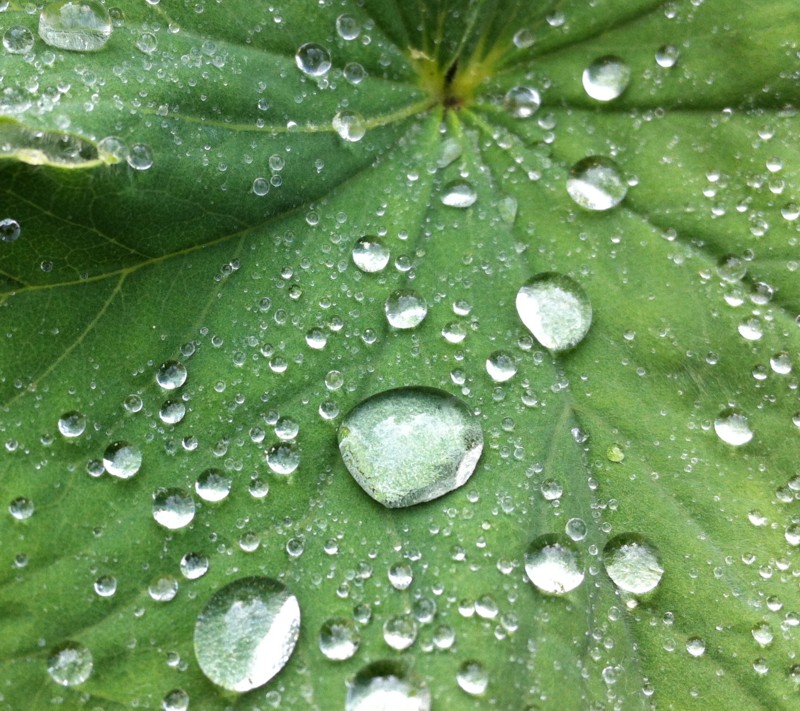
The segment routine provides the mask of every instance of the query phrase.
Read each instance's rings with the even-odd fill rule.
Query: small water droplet
[[[516,308],[523,323],[543,346],[553,351],[562,351],[574,347],[584,338],[590,327],[592,318],[592,309],[588,298],[581,286],[572,279],[564,275],[547,272],[537,275],[519,290],[516,299]]]
[[[583,86],[588,96],[598,101],[607,102],[618,98],[625,90],[629,83],[631,75],[631,69],[620,57],[609,55],[594,60],[584,71],[582,77]]]
[[[747,272],[747,264],[743,259],[735,255],[725,255],[718,260],[717,267],[717,274],[722,280],[728,283],[735,283],[741,281],[745,276]]]
[[[336,20],[336,28],[337,32],[342,39],[349,41],[356,39],[360,33],[360,25],[357,19],[348,14],[340,14]]]
[[[774,634],[770,625],[766,622],[762,621],[753,626],[751,632],[754,640],[761,646],[768,646],[773,642]]]
[[[537,112],[541,105],[541,98],[539,92],[533,88],[522,86],[515,86],[506,93],[504,99],[504,103],[507,110],[514,118],[528,118],[532,116]]]
[[[189,694],[184,689],[174,689],[167,693],[162,701],[162,711],[188,711],[190,700]]]
[[[190,493],[182,488],[159,488],[153,495],[152,515],[155,521],[164,527],[170,529],[179,529],[191,524],[195,514],[195,503]]]
[[[524,49],[533,45],[535,40],[532,32],[528,28],[523,28],[516,32],[513,37],[513,42],[516,47],[520,49]]]
[[[603,550],[603,561],[607,573],[616,586],[625,591],[638,595],[649,593],[657,587],[664,573],[660,553],[645,537],[635,534],[621,534],[608,541]]]
[[[339,661],[349,659],[355,655],[360,644],[360,634],[354,622],[348,618],[338,617],[327,620],[320,629],[319,646],[322,653],[327,659]]]
[[[412,329],[419,325],[426,317],[428,308],[426,300],[415,291],[408,289],[402,289],[392,292],[385,302],[384,309],[387,320],[392,327],[399,329]]]
[[[189,580],[195,580],[205,575],[209,568],[209,559],[204,555],[193,552],[188,552],[182,557],[180,563],[180,569],[183,576]]]
[[[774,354],[770,359],[770,366],[775,373],[781,375],[786,375],[791,373],[793,367],[790,354],[784,351]]]
[[[148,594],[153,601],[158,602],[170,602],[176,598],[179,588],[179,583],[172,575],[161,575],[154,580],[148,587]]]
[[[352,252],[352,259],[356,266],[362,271],[368,273],[374,273],[382,271],[388,264],[390,257],[390,251],[379,237],[371,236],[365,236],[358,239],[354,245]]]
[[[103,575],[95,580],[93,587],[94,591],[99,597],[106,598],[111,597],[116,593],[117,587],[117,582],[116,578],[110,575]]]
[[[40,13],[38,31],[40,36],[47,45],[60,49],[83,52],[100,50],[107,42],[112,35],[112,24],[110,15],[104,6],[95,0],[63,0],[47,4]]]
[[[560,534],[545,534],[532,541],[525,554],[525,570],[528,577],[535,586],[543,592],[551,594],[564,594],[576,589],[584,580],[584,567],[580,555],[570,539]]]
[[[215,684],[231,691],[244,692],[264,685],[284,667],[293,652],[300,630],[300,609],[296,597],[281,583],[268,577],[250,577],[237,580],[223,587],[212,596],[197,618],[194,635],[194,649],[201,670]]]
[[[483,436],[480,424],[463,402],[443,391],[427,388],[408,387],[379,393],[361,402],[344,419],[338,431],[339,447],[347,469],[357,482],[373,499],[390,508],[409,506],[443,496],[466,483],[474,471],[483,447]]]
[[[467,660],[460,665],[456,675],[456,679],[459,687],[468,694],[474,696],[482,695],[486,690],[489,680],[489,675],[485,668],[480,662],[473,660]]]
[[[705,653],[706,647],[705,641],[701,638],[697,637],[690,637],[686,643],[686,651],[693,657],[700,657]]]
[[[587,534],[587,526],[583,519],[579,518],[570,518],[565,526],[565,531],[570,539],[577,542],[583,540]]]
[[[325,75],[331,68],[331,59],[330,54],[326,48],[321,45],[314,43],[307,43],[300,46],[297,51],[295,57],[296,66],[305,74],[314,77],[320,77]]]
[[[103,465],[108,473],[113,476],[123,479],[127,479],[134,476],[140,469],[142,462],[142,456],[141,452],[137,446],[123,441],[118,441],[108,446],[104,453],[103,461]]]
[[[750,428],[747,416],[734,408],[725,408],[714,421],[714,429],[718,437],[724,442],[733,446],[740,446],[746,444],[751,441],[753,437],[753,433]]]
[[[10,27],[3,33],[2,42],[4,48],[8,53],[15,54],[25,54],[33,48],[34,44],[34,35],[27,27],[20,25],[15,25]]]
[[[0,242],[14,242],[19,238],[21,231],[20,225],[16,220],[9,218],[0,219]]]
[[[35,512],[34,502],[26,497],[18,497],[10,502],[8,509],[12,517],[17,520],[25,520],[30,518]]]
[[[517,368],[514,357],[510,353],[503,351],[496,351],[489,356],[485,363],[486,370],[491,379],[495,382],[505,382],[511,379],[517,373]]]
[[[164,402],[159,410],[159,419],[166,424],[174,425],[180,423],[186,415],[186,406],[183,401],[170,399]]]
[[[477,199],[477,193],[474,188],[470,183],[463,180],[455,180],[445,185],[440,197],[441,201],[444,205],[456,208],[467,208],[473,205]]]
[[[407,666],[401,660],[381,660],[370,664],[363,668],[348,682],[344,711],[430,711],[431,705],[430,691],[423,681],[412,677]]]
[[[199,497],[205,501],[210,502],[218,502],[224,500],[228,495],[231,489],[232,483],[231,477],[221,470],[213,467],[207,469],[202,472],[195,483],[195,490]]]
[[[413,581],[413,573],[411,567],[404,563],[398,563],[391,566],[388,571],[388,575],[389,581],[393,588],[400,590],[405,590],[410,586]]]
[[[164,363],[158,368],[156,375],[156,381],[160,387],[166,390],[173,390],[179,388],[186,382],[187,376],[187,369],[181,362],[172,360]]]
[[[91,676],[93,669],[93,658],[88,648],[78,642],[68,641],[52,650],[47,660],[47,670],[52,680],[59,685],[70,687],[84,683]]]
[[[579,161],[572,167],[566,185],[568,194],[579,206],[589,210],[598,211],[608,210],[620,204],[626,195],[628,188],[619,168],[615,162],[608,158],[600,156],[590,156]]]
[[[57,423],[58,429],[61,435],[68,438],[75,438],[81,436],[85,431],[87,423],[87,417],[82,413],[75,410],[62,414]]]
[[[418,628],[415,620],[411,617],[407,615],[401,615],[388,618],[383,625],[383,634],[384,640],[388,646],[395,650],[400,651],[407,649],[413,645],[416,640]]]
[[[152,54],[157,48],[157,38],[153,33],[147,32],[143,32],[138,37],[135,44],[139,50],[146,54]]]
[[[660,47],[655,54],[656,63],[663,68],[672,68],[677,64],[679,57],[679,50],[673,45],[666,44]]]
[[[282,475],[288,475],[293,473],[299,465],[300,461],[300,454],[296,444],[289,442],[282,442],[272,446],[266,453],[266,461],[269,467],[274,473]]]
[[[361,140],[366,132],[366,122],[363,116],[359,113],[352,111],[339,111],[332,120],[332,127],[341,138],[348,142],[357,142]]]
[[[148,144],[136,143],[131,145],[126,157],[126,161],[130,167],[135,170],[142,171],[148,170],[152,166],[154,161],[152,151]]]
[[[263,197],[269,192],[270,188],[270,181],[263,177],[258,177],[253,180],[252,187],[252,191],[256,196]]]

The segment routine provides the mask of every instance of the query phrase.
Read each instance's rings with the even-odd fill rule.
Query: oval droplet
[[[485,365],[487,372],[492,380],[497,383],[509,381],[517,373],[517,367],[513,355],[504,351],[496,351],[487,358]]]
[[[366,132],[366,123],[363,116],[357,112],[349,111],[341,111],[336,114],[332,120],[332,126],[338,135],[344,140],[348,142],[357,142],[361,140]]]
[[[388,264],[390,257],[390,251],[379,237],[369,236],[363,236],[356,241],[352,251],[352,259],[356,266],[362,271],[368,273],[376,273],[382,271]]]
[[[325,75],[331,68],[331,59],[330,54],[324,46],[314,43],[305,43],[299,47],[295,55],[295,61],[297,66],[304,74],[314,77],[320,77]]]
[[[339,446],[345,465],[358,484],[375,500],[389,508],[405,507],[440,497],[463,485],[472,476],[483,448],[483,434],[479,421],[462,401],[443,391],[430,388],[408,387],[379,393],[361,402],[344,419],[338,431]]]
[[[363,668],[348,682],[344,711],[382,711],[390,709],[394,711],[430,711],[431,705],[430,691],[423,681],[412,677],[407,666],[398,660],[381,660],[370,664]]]
[[[231,691],[244,692],[263,686],[286,665],[296,645],[300,628],[300,610],[297,599],[282,583],[267,577],[247,577],[235,581],[223,587],[212,596],[197,618],[194,635],[194,649],[201,670],[215,684]]]
[[[631,75],[631,69],[620,57],[609,55],[594,60],[584,71],[582,77],[583,86],[588,96],[598,101],[607,102],[618,98],[625,90],[629,83]]]
[[[133,477],[140,469],[142,462],[142,456],[141,452],[137,446],[123,441],[118,441],[108,446],[104,453],[103,464],[106,470],[111,475],[123,479],[127,479]]]
[[[444,186],[443,191],[440,197],[442,203],[447,206],[458,208],[466,208],[471,206],[477,201],[477,194],[473,186],[469,183],[463,180],[457,180],[451,182]]]
[[[516,299],[516,307],[521,320],[541,345],[553,351],[563,351],[572,348],[582,341],[591,326],[592,310],[588,297],[579,284],[569,277],[557,273],[548,272],[537,275],[519,289]]]
[[[753,433],[750,428],[747,416],[735,408],[727,408],[721,412],[714,421],[714,429],[718,437],[727,444],[734,446],[741,446],[751,441],[753,437]]]
[[[83,683],[91,676],[93,669],[93,658],[88,648],[78,642],[68,641],[52,650],[47,660],[47,671],[53,681],[60,685],[68,687],[76,686]]]
[[[456,677],[458,685],[463,691],[472,696],[479,696],[483,694],[488,686],[489,676],[484,666],[480,662],[473,660],[467,660],[461,664],[457,672]]]
[[[541,591],[550,594],[563,594],[574,590],[583,582],[585,574],[581,557],[570,539],[560,534],[545,534],[532,541],[525,554],[525,571],[531,582]]]
[[[21,228],[18,222],[11,218],[0,219],[0,242],[15,242],[19,237],[21,232]]]
[[[166,390],[173,390],[179,388],[186,382],[187,376],[187,369],[180,361],[171,360],[160,365],[156,373],[156,381],[160,387]]]
[[[348,618],[338,617],[327,620],[320,629],[319,646],[322,653],[327,659],[338,661],[349,659],[356,653],[360,644],[360,635],[354,621]]]
[[[77,411],[70,411],[62,415],[59,419],[57,424],[60,434],[67,438],[75,438],[81,436],[86,429],[87,419],[85,415]]]
[[[38,33],[47,45],[60,49],[83,52],[100,50],[107,42],[112,35],[112,24],[110,14],[103,5],[95,0],[63,0],[47,4],[40,13]]]
[[[528,118],[532,116],[537,112],[541,105],[541,98],[539,92],[535,89],[523,86],[517,86],[510,89],[506,94],[504,98],[504,103],[506,108],[513,117],[518,118]]]
[[[616,586],[625,591],[638,595],[649,593],[657,587],[664,573],[659,550],[645,538],[637,534],[620,534],[607,542],[603,552],[603,561],[607,573]]]
[[[393,292],[387,299],[384,305],[385,314],[388,322],[393,327],[399,329],[412,329],[419,325],[427,315],[427,301],[415,291],[407,289],[401,289]]]
[[[282,475],[288,475],[293,473],[299,465],[300,461],[300,454],[296,444],[292,442],[282,442],[272,446],[266,452],[266,461],[269,467],[274,473]]]
[[[609,158],[598,156],[590,156],[579,161],[572,167],[566,185],[568,194],[578,205],[586,209],[596,211],[603,211],[608,210],[620,204],[626,195],[628,187],[617,164]]]

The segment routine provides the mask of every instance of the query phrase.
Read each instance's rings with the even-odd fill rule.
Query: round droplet
[[[166,694],[162,702],[162,711],[187,711],[189,708],[190,698],[188,693],[182,689],[174,689]]]
[[[137,48],[145,54],[152,54],[157,48],[158,44],[156,36],[149,32],[144,32],[138,36],[135,43]]]
[[[389,581],[393,588],[400,590],[405,590],[410,586],[413,581],[413,572],[410,566],[404,563],[397,563],[389,567],[388,575]]]
[[[384,305],[385,315],[390,325],[398,329],[412,329],[419,325],[427,315],[427,301],[414,290],[402,289],[393,292],[387,299]]]
[[[268,577],[250,577],[237,580],[223,587],[212,596],[197,618],[194,635],[195,653],[201,670],[215,684],[231,691],[244,692],[264,685],[284,667],[293,652],[300,630],[300,610],[297,599],[282,583]]]
[[[59,419],[57,425],[61,435],[68,438],[73,438],[81,436],[86,429],[87,419],[85,415],[77,411],[70,411],[62,415]]]
[[[656,62],[661,68],[670,68],[676,65],[679,58],[679,50],[673,45],[662,45],[657,51],[655,56]]]
[[[156,381],[160,387],[166,390],[173,390],[179,388],[186,382],[187,376],[187,369],[181,362],[172,360],[164,363],[158,368],[156,375]]]
[[[371,663],[362,669],[348,682],[344,711],[431,711],[431,696],[428,688],[423,681],[411,676],[407,667],[400,660],[386,660]]]
[[[337,661],[349,659],[357,652],[360,642],[360,635],[354,621],[348,618],[338,617],[327,620],[320,629],[319,646],[322,653],[328,659]]]
[[[511,115],[516,118],[528,118],[532,116],[537,112],[541,105],[541,98],[539,92],[535,89],[523,86],[516,86],[508,90],[504,98],[504,103],[506,108]]]
[[[164,402],[159,410],[159,419],[166,424],[177,424],[182,421],[186,413],[186,407],[185,403],[179,400],[168,400]]]
[[[539,537],[531,543],[525,554],[525,571],[531,582],[541,591],[550,594],[562,594],[572,591],[583,582],[585,573],[581,557],[570,539],[560,534],[546,534]]]
[[[358,484],[375,500],[390,508],[405,507],[440,497],[463,485],[473,474],[483,447],[483,434],[479,421],[463,402],[443,391],[434,389],[409,387],[379,393],[361,402],[344,419],[338,431],[339,446],[345,465]]]
[[[485,668],[480,662],[473,660],[469,660],[462,663],[457,672],[456,679],[459,687],[468,694],[474,696],[482,695],[486,690],[489,680],[489,675]]]
[[[104,598],[112,597],[116,593],[117,587],[117,582],[116,578],[110,575],[105,575],[96,579],[93,585],[93,589],[98,596]]]
[[[657,587],[664,573],[659,551],[645,538],[636,534],[621,534],[608,541],[603,552],[603,561],[607,573],[616,586],[625,591],[638,595],[649,593]]]
[[[168,529],[179,529],[191,524],[195,514],[195,504],[194,500],[189,492],[180,488],[159,488],[153,495],[152,515],[156,522]]]
[[[189,552],[182,557],[180,563],[180,569],[182,574],[186,579],[193,580],[202,577],[209,570],[209,561],[207,557],[199,553]]]
[[[10,502],[8,509],[11,516],[17,520],[25,520],[31,517],[35,511],[34,503],[26,497],[18,497]]]
[[[218,502],[224,500],[228,495],[231,489],[232,483],[231,477],[221,470],[217,468],[208,468],[202,472],[195,483],[195,490],[199,497],[205,501],[212,502]]]
[[[490,355],[485,364],[486,369],[491,379],[495,382],[505,382],[512,378],[516,373],[517,369],[514,357],[510,353],[503,351],[496,351]]]
[[[717,267],[717,273],[722,280],[729,283],[735,283],[741,281],[745,276],[747,272],[747,264],[743,259],[735,255],[725,255],[718,260]]]
[[[449,183],[444,186],[440,199],[444,205],[457,208],[465,208],[469,207],[475,203],[477,199],[477,193],[474,188],[470,183],[463,180],[457,180]]]
[[[152,167],[154,161],[151,148],[147,144],[137,143],[130,146],[126,159],[129,166],[135,170],[144,171]]]
[[[607,102],[618,98],[625,90],[629,83],[631,75],[631,69],[622,59],[616,56],[610,55],[601,57],[593,61],[584,71],[582,77],[583,86],[588,96],[598,101]]]
[[[84,683],[90,676],[93,670],[93,659],[90,651],[82,644],[72,641],[68,641],[55,648],[50,654],[47,660],[47,670],[52,680],[59,685],[70,687]]]
[[[156,578],[148,587],[148,593],[151,599],[156,602],[170,602],[176,598],[179,588],[179,583],[172,575],[163,575]]]
[[[252,190],[254,194],[260,197],[265,196],[269,192],[270,186],[270,182],[266,178],[262,177],[258,177],[253,180],[252,186]]]
[[[10,27],[3,33],[2,42],[4,48],[8,53],[15,54],[25,54],[33,48],[34,42],[34,35],[27,27],[20,25],[15,25]]]
[[[516,308],[522,322],[531,332],[541,345],[553,351],[563,351],[572,348],[582,341],[590,328],[592,317],[592,309],[587,295],[578,283],[563,274],[549,273],[540,273],[519,289],[516,299]]]
[[[693,657],[700,657],[705,653],[706,647],[705,641],[701,638],[697,637],[690,637],[686,643],[686,651]]]
[[[620,204],[626,195],[628,187],[618,166],[611,159],[600,156],[590,156],[579,161],[571,169],[566,184],[568,195],[582,208],[595,211],[601,211],[608,210]]]
[[[360,33],[360,26],[358,20],[351,15],[347,14],[342,14],[337,17],[336,22],[336,28],[337,32],[342,39],[349,41],[356,39]]]
[[[296,53],[295,58],[296,65],[304,74],[314,77],[320,77],[325,75],[331,68],[331,59],[330,54],[326,48],[321,45],[314,43],[307,43],[300,46]]]
[[[516,47],[520,49],[530,48],[535,43],[535,38],[532,32],[528,28],[523,28],[516,32],[513,37],[513,42]]]
[[[787,375],[791,373],[793,366],[790,354],[784,351],[774,354],[770,359],[770,367],[776,374],[783,375]]]
[[[384,640],[388,646],[395,650],[400,651],[407,649],[416,641],[418,628],[415,620],[411,617],[407,615],[401,615],[388,618],[383,625],[383,634]]]
[[[14,242],[19,238],[21,231],[20,225],[16,220],[9,218],[0,219],[0,242]]]
[[[366,132],[366,123],[362,115],[353,111],[341,111],[336,114],[332,120],[332,126],[338,135],[344,140],[348,142],[357,142],[361,140]]]
[[[365,236],[358,239],[353,247],[352,254],[353,261],[360,270],[367,273],[374,273],[382,271],[388,264],[390,257],[390,252],[381,239],[373,236]]]
[[[142,462],[142,456],[141,452],[137,446],[123,441],[118,441],[108,446],[104,453],[103,464],[106,470],[111,475],[123,479],[127,479],[135,475],[140,469]]]
[[[40,14],[38,31],[41,38],[51,47],[74,51],[93,51],[101,49],[112,35],[112,24],[110,14],[103,5],[95,0],[63,0],[47,4]]]
[[[747,416],[734,408],[727,408],[720,413],[718,417],[714,420],[714,429],[718,437],[724,442],[733,446],[741,446],[751,441],[753,437],[753,433],[750,428]]]
[[[565,525],[565,531],[570,539],[577,542],[583,540],[587,534],[587,526],[583,519],[579,518],[570,518]]]
[[[269,467],[274,473],[282,475],[288,475],[293,473],[299,465],[300,461],[300,454],[296,444],[289,442],[283,442],[274,445],[266,451],[266,461]]]

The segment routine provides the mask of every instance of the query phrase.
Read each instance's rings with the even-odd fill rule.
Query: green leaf
[[[799,280],[797,78],[800,67],[796,1],[675,0],[519,1],[145,3],[120,0],[111,39],[97,52],[70,52],[35,41],[30,52],[4,52],[0,81],[0,399],[0,490],[11,511],[0,518],[0,709],[159,707],[171,690],[185,689],[193,709],[343,708],[348,683],[370,662],[399,659],[414,682],[428,685],[435,709],[532,708],[792,709],[798,704],[798,438]],[[434,387],[459,396],[480,419],[486,444],[469,483],[441,499],[389,510],[366,495],[341,463],[336,433],[345,413],[372,394],[403,386]],[[241,695],[221,690],[202,674],[192,647],[195,621],[213,593],[234,580],[255,575],[276,578],[296,595],[303,616],[298,644],[285,669],[264,687]],[[574,349],[553,354],[535,342],[514,308],[518,288],[543,271],[568,275],[584,289],[593,307],[592,329]],[[586,572],[582,585],[564,595],[543,594],[525,575],[526,550],[539,536],[572,532]],[[212,466],[232,477],[232,493],[222,502],[200,501],[191,525],[170,531],[153,519],[153,494],[162,487],[192,490],[199,475]],[[639,595],[619,589],[603,564],[609,540],[636,535],[657,549],[664,576],[654,590]],[[628,184],[625,199],[606,212],[583,209],[566,192],[572,166],[590,155],[611,158]],[[615,54],[632,70],[628,89],[607,104],[587,96],[580,78],[593,59]],[[47,674],[49,654],[70,640],[91,650],[93,673],[76,687],[57,686]],[[338,616],[359,621],[360,649],[347,661],[330,661],[319,651],[320,626]],[[428,301],[427,318],[412,330],[390,328],[383,304],[396,289],[412,289]],[[298,425],[296,472],[276,475],[265,462],[280,417]],[[141,470],[126,481],[101,472],[104,451],[123,440],[142,452]],[[353,244],[363,236],[380,236],[391,252],[389,267],[364,274],[352,262]],[[333,66],[324,77],[306,76],[295,63],[295,51],[309,41],[328,48]],[[746,417],[753,440],[735,447],[716,434],[714,420],[731,407]],[[528,118],[514,118],[503,97],[517,85],[538,90],[542,106]],[[416,641],[398,652],[384,641],[384,625],[397,615],[417,623]],[[19,25],[38,35],[34,6],[13,2],[0,15],[0,35]],[[477,660],[489,678],[484,692],[469,695],[457,683],[459,668]],[[187,383],[167,392],[154,379],[162,362],[185,363]],[[363,117],[363,138],[344,141],[331,121],[345,110]],[[484,364],[498,350],[512,357],[517,374],[495,383]],[[468,182],[478,199],[466,209],[442,203],[453,181]],[[208,557],[209,571],[194,581],[181,575],[180,560],[192,551]],[[85,414],[87,428],[76,438],[60,434],[58,419],[70,411]],[[392,587],[387,572],[399,562],[410,567],[414,580],[405,591]],[[150,587],[168,575],[180,585],[174,601],[157,601]],[[353,17],[360,34],[347,40],[335,28],[343,12]],[[186,406],[182,421],[158,414],[168,399]],[[104,575],[117,579],[114,595],[98,595],[93,586]]]

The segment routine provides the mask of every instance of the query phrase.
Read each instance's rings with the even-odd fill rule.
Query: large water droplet
[[[516,308],[523,323],[543,346],[553,351],[562,351],[572,348],[584,338],[590,327],[592,318],[592,309],[588,297],[578,283],[564,275],[548,272],[535,276],[519,290],[516,299]]]
[[[300,461],[300,453],[296,445],[292,442],[281,442],[270,447],[266,452],[266,461],[269,467],[274,473],[282,475],[288,475],[293,473],[299,465]]]
[[[195,503],[190,493],[182,488],[160,488],[153,495],[152,515],[156,522],[168,529],[180,529],[190,524],[195,514]]]
[[[540,107],[541,103],[541,98],[539,92],[535,89],[523,86],[517,86],[510,89],[506,94],[504,98],[505,107],[514,118],[528,118],[534,115]]]
[[[469,183],[463,180],[456,180],[445,185],[440,197],[442,203],[447,206],[458,208],[465,208],[469,207],[475,203],[477,199],[477,194],[473,186]]]
[[[332,120],[332,126],[339,136],[344,140],[348,142],[357,142],[361,140],[366,132],[366,123],[362,115],[353,111],[341,111],[336,114]]]
[[[15,242],[19,237],[21,232],[21,228],[18,222],[11,218],[0,219],[0,242]]]
[[[358,239],[353,247],[352,254],[353,261],[360,270],[367,273],[374,273],[382,271],[388,263],[390,258],[390,252],[381,239],[373,236],[365,236]]]
[[[119,478],[126,479],[130,478],[138,472],[142,463],[142,456],[141,452],[137,446],[123,441],[118,441],[108,446],[104,453],[103,464],[107,472],[111,475]]]
[[[512,354],[504,351],[496,351],[489,356],[485,363],[486,370],[490,377],[495,382],[506,382],[516,374],[517,370],[515,360]]]
[[[327,620],[320,629],[319,644],[321,651],[325,657],[331,660],[345,660],[350,658],[357,652],[360,642],[360,635],[354,621],[348,618],[338,617]]]
[[[297,51],[295,57],[295,61],[297,66],[304,74],[315,77],[320,77],[325,75],[331,68],[331,59],[330,54],[326,48],[321,45],[314,43],[307,43],[300,46]]]
[[[166,694],[162,702],[162,711],[188,711],[189,708],[190,698],[189,694],[183,689],[174,689]]]
[[[622,59],[616,56],[609,55],[601,57],[593,61],[584,71],[582,77],[583,86],[587,94],[592,98],[599,101],[607,102],[617,98],[624,92],[628,85],[631,75],[631,69]]]
[[[90,676],[93,670],[93,659],[90,651],[82,644],[72,641],[68,641],[53,649],[47,660],[47,670],[52,680],[60,685],[70,687],[84,683]]]
[[[15,25],[10,27],[3,33],[2,42],[3,47],[8,53],[15,54],[24,54],[28,52],[33,48],[34,42],[34,38],[33,34],[27,27],[20,25]]]
[[[8,510],[12,517],[17,520],[25,520],[31,517],[35,511],[34,503],[26,497],[16,497],[9,505]]]
[[[441,390],[409,387],[379,393],[361,402],[344,419],[339,429],[339,446],[347,469],[358,483],[373,499],[390,508],[409,506],[442,496],[465,484],[474,471],[483,447],[483,435],[479,422],[463,402]]]
[[[480,662],[473,660],[467,660],[460,665],[456,675],[456,679],[459,687],[469,695],[478,696],[483,694],[488,686],[489,676],[485,668]]]
[[[753,437],[753,433],[750,428],[747,416],[734,408],[727,408],[720,413],[718,417],[714,420],[714,429],[718,437],[724,442],[733,446],[741,446],[751,441]]]
[[[73,438],[81,436],[86,429],[87,419],[85,415],[77,411],[70,411],[62,415],[59,419],[57,425],[61,435],[68,438]]]
[[[281,583],[268,577],[249,577],[237,580],[225,586],[214,594],[199,615],[195,626],[194,639],[195,653],[202,672],[214,683],[231,691],[244,692],[264,685],[284,667],[293,652],[300,631],[300,610],[296,597]]]
[[[582,560],[576,548],[570,539],[560,534],[546,534],[539,537],[531,543],[525,554],[525,571],[532,583],[541,591],[552,594],[562,594],[572,591],[582,583],[585,575]]]
[[[166,390],[173,390],[182,386],[185,382],[187,378],[187,369],[181,362],[172,360],[164,363],[159,367],[156,373],[156,381],[160,387]]]
[[[427,301],[415,291],[407,289],[393,291],[387,299],[384,306],[386,318],[390,325],[398,329],[412,329],[419,325],[427,315]]]
[[[628,187],[618,166],[611,159],[600,156],[590,156],[579,161],[572,167],[566,185],[568,194],[580,206],[588,210],[601,211],[608,210],[621,203],[627,192]]]
[[[101,49],[112,35],[112,23],[109,13],[103,5],[95,0],[63,0],[58,2],[52,2],[45,6],[40,15],[38,33],[46,44],[56,48],[75,51],[93,51]]]
[[[607,542],[603,552],[603,561],[608,575],[620,589],[638,595],[648,593],[656,588],[664,573],[660,555],[656,547],[645,538],[637,534],[620,534]]]
[[[205,501],[212,502],[218,502],[224,500],[228,495],[231,489],[232,483],[231,477],[221,470],[213,467],[207,469],[202,472],[195,483],[195,490],[199,497]]]
[[[348,684],[345,702],[345,711],[429,711],[431,707],[431,695],[426,685],[421,680],[417,680],[411,676],[406,666],[399,661],[387,660],[372,663],[360,670]]]

